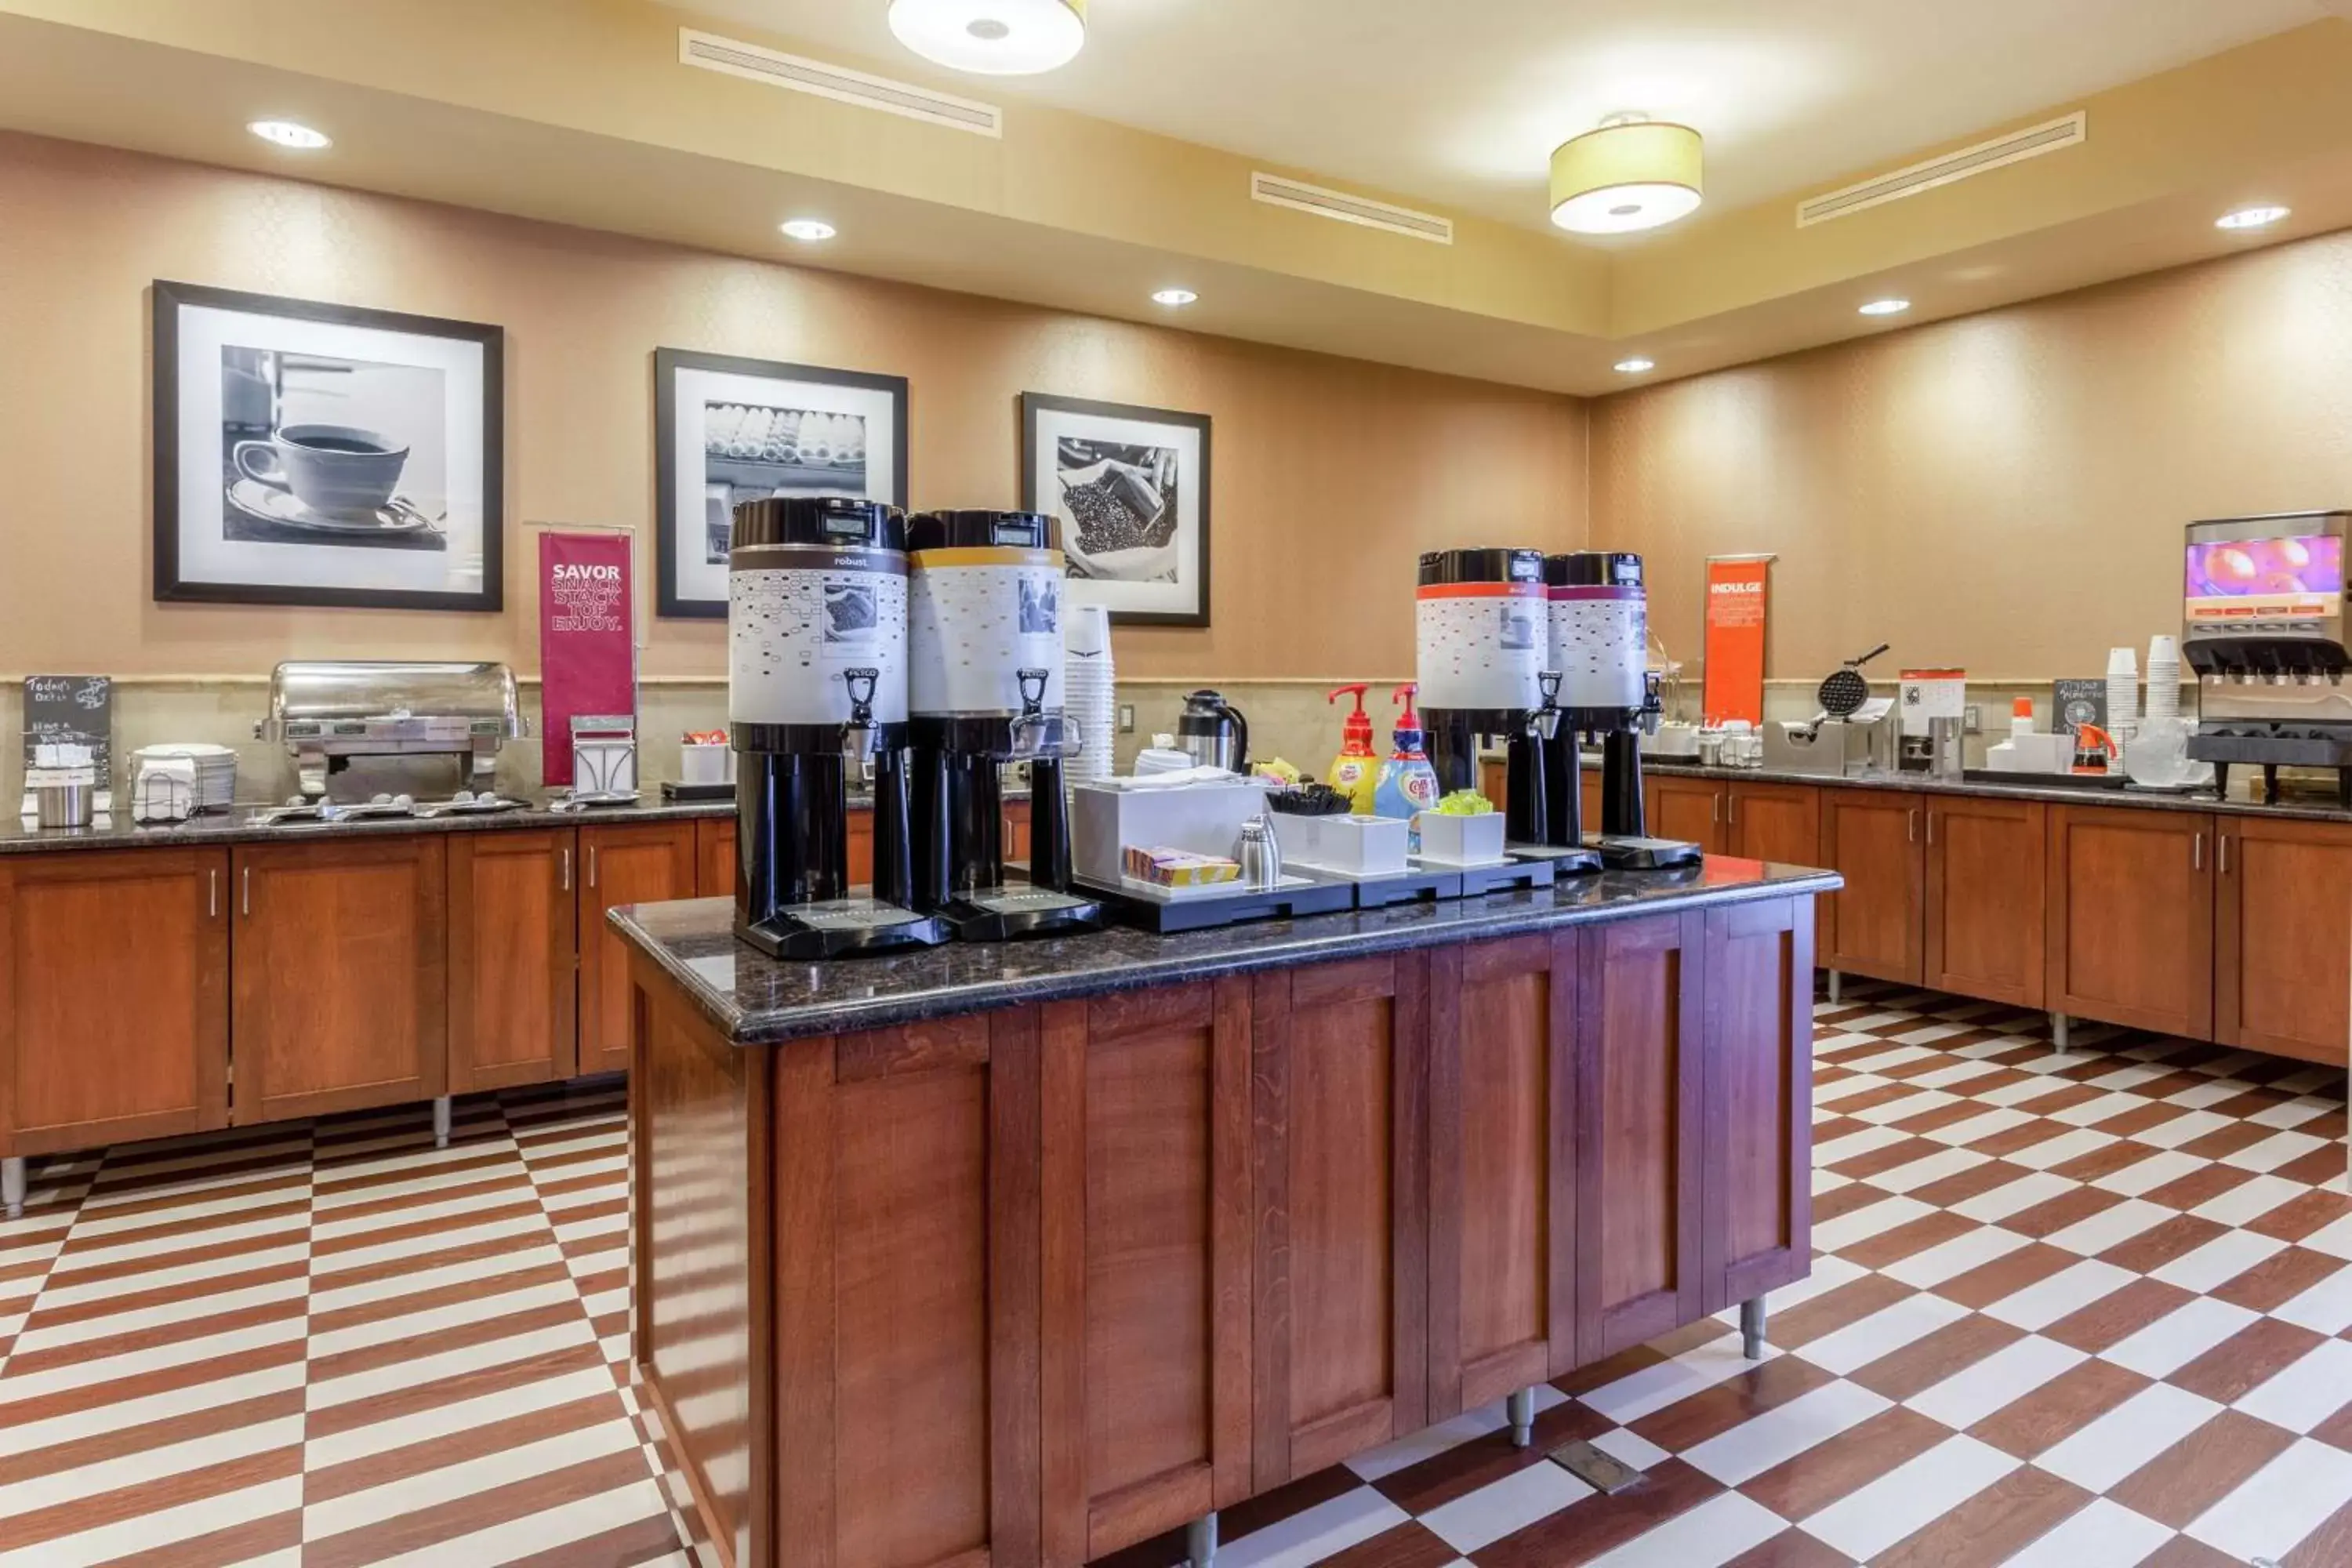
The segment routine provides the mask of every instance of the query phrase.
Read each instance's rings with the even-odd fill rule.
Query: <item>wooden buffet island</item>
[[[1066,1568],[1182,1526],[1223,1507],[1738,1303],[1751,1302],[1809,1272],[1812,903],[1832,875],[1721,858],[1695,872],[1590,878],[1582,885],[1164,938],[1131,932],[822,964],[776,963],[731,940],[730,904],[709,900],[618,910],[613,923],[631,948],[634,1353],[715,1547],[738,1568]]]

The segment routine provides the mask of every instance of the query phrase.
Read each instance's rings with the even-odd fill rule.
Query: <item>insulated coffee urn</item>
[[[1612,869],[1648,869],[1689,865],[1701,858],[1696,844],[1646,837],[1639,737],[1657,711],[1657,700],[1647,676],[1646,596],[1642,556],[1629,552],[1576,552],[1549,556],[1543,561],[1552,659],[1559,673],[1559,716],[1544,753],[1551,830],[1556,838],[1572,838],[1581,828],[1588,842],[1596,841],[1580,816],[1580,741],[1597,735],[1602,746],[1602,798],[1597,841],[1605,865]]]
[[[904,519],[893,507],[845,498],[776,498],[744,502],[734,510],[729,611],[730,745],[739,755],[737,934],[772,956],[814,960],[935,945],[948,935],[942,921],[913,910],[906,784],[908,579]],[[847,859],[849,795],[870,765],[874,778],[873,896],[852,897]]]
[[[909,521],[909,694],[915,906],[938,915],[961,941],[996,941],[1097,931],[1108,922],[1099,902],[1073,894],[1064,763],[1078,752],[1083,737],[1065,710],[1062,620],[1066,567],[1052,518],[1028,513],[961,510],[919,515]],[[1001,768],[1010,763],[1027,763],[1031,787],[1031,849],[1027,878],[1009,879],[1003,837]]]
[[[1549,652],[1540,552],[1507,548],[1470,548],[1429,552],[1420,556],[1416,609],[1418,699],[1426,733],[1426,750],[1443,794],[1475,787],[1480,737],[1500,737],[1507,745],[1506,838],[1515,844],[1540,845],[1546,841],[1548,816],[1539,731],[1547,708],[1543,678]]]

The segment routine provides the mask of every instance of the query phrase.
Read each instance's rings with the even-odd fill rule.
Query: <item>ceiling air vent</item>
[[[1872,208],[2021,161],[2082,144],[2086,139],[2086,111],[2078,112],[1947,154],[1798,204],[1796,222],[1801,228]]]
[[[1445,245],[1454,243],[1454,225],[1445,218],[1260,172],[1252,174],[1252,198],[1258,202],[1287,207],[1339,221]]]
[[[1003,115],[997,107],[699,31],[680,28],[678,55],[682,63],[762,83],[989,137],[1002,137]]]

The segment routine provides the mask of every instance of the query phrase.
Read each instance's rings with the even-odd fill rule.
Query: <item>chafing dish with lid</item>
[[[310,798],[326,795],[328,777],[361,757],[457,756],[468,787],[478,792],[490,790],[500,745],[529,733],[520,711],[515,678],[508,665],[495,663],[371,661],[286,661],[272,673],[269,717],[256,725],[256,739],[283,742],[295,759],[299,792]]]

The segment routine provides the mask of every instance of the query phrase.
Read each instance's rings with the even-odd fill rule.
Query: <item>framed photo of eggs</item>
[[[1107,606],[1114,623],[1205,627],[1210,625],[1210,470],[1212,422],[1208,416],[1028,393],[1023,395],[1023,509],[1056,517],[1069,572],[1068,598],[1072,605]]]
[[[656,351],[657,614],[665,616],[725,619],[728,610],[728,564],[733,508],[741,501],[781,496],[848,496],[904,507],[908,489],[908,383],[905,378],[662,348]]]

